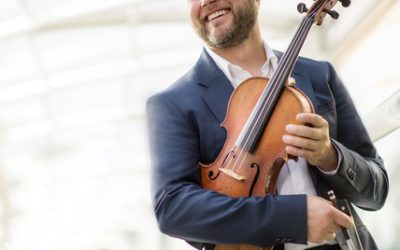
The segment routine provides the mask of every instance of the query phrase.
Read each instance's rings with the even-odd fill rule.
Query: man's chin
[[[221,46],[223,47],[226,42],[232,39],[232,37],[230,33],[229,32],[225,32],[225,33],[220,32],[217,34],[211,34],[207,36],[207,40],[211,42],[210,43],[215,45],[215,47],[221,48]]]

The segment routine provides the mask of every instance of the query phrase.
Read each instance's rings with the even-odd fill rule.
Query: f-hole
[[[249,196],[252,196],[253,191],[256,183],[258,179],[260,170],[260,166],[256,163],[252,163],[250,167],[252,168],[256,168],[256,173],[255,175],[249,191]]]

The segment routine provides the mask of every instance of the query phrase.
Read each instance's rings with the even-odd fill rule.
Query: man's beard
[[[257,18],[258,11],[254,1],[246,0],[244,2],[244,6],[237,10],[237,12],[231,12],[233,16],[233,23],[227,28],[219,32],[210,32],[206,27],[206,21],[203,22],[198,26],[194,28],[203,41],[205,41],[209,46],[219,48],[230,48],[234,47],[238,45],[248,38],[256,22]]]

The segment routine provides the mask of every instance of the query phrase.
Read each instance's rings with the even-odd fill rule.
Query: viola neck
[[[275,106],[281,94],[282,90],[288,79],[293,69],[300,51],[313,24],[313,20],[308,17],[305,17],[302,22],[290,44],[287,50],[282,57],[279,62],[277,69],[264,90],[263,91],[252,113],[236,143],[236,145],[250,152],[254,152],[263,133]]]
[[[313,21],[307,17],[305,17],[302,22],[296,33],[287,50],[283,55],[273,76],[270,81],[269,85],[273,84],[283,86],[286,82],[291,74],[298,56],[302,47],[311,28],[313,24]]]

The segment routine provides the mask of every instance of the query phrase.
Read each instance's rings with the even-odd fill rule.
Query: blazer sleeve
[[[340,197],[346,198],[354,204],[361,208],[368,210],[375,210],[379,209],[384,205],[388,191],[388,178],[387,173],[384,168],[384,163],[373,145],[348,92],[331,64],[327,63],[329,78],[330,88],[336,102],[337,128],[337,140],[332,140],[339,152],[343,157],[338,171],[335,175],[328,175],[322,174],[324,178]]]
[[[262,197],[250,197],[234,198],[201,188],[199,166],[200,153],[199,146],[199,135],[191,119],[191,115],[176,104],[177,99],[164,94],[158,94],[148,99],[147,106],[147,117],[150,142],[152,168],[151,175],[153,206],[160,230],[165,234],[192,242],[202,242],[214,244],[229,243],[239,243],[263,246],[270,246],[286,242],[301,243],[305,244],[307,240],[306,195],[269,195]]]

